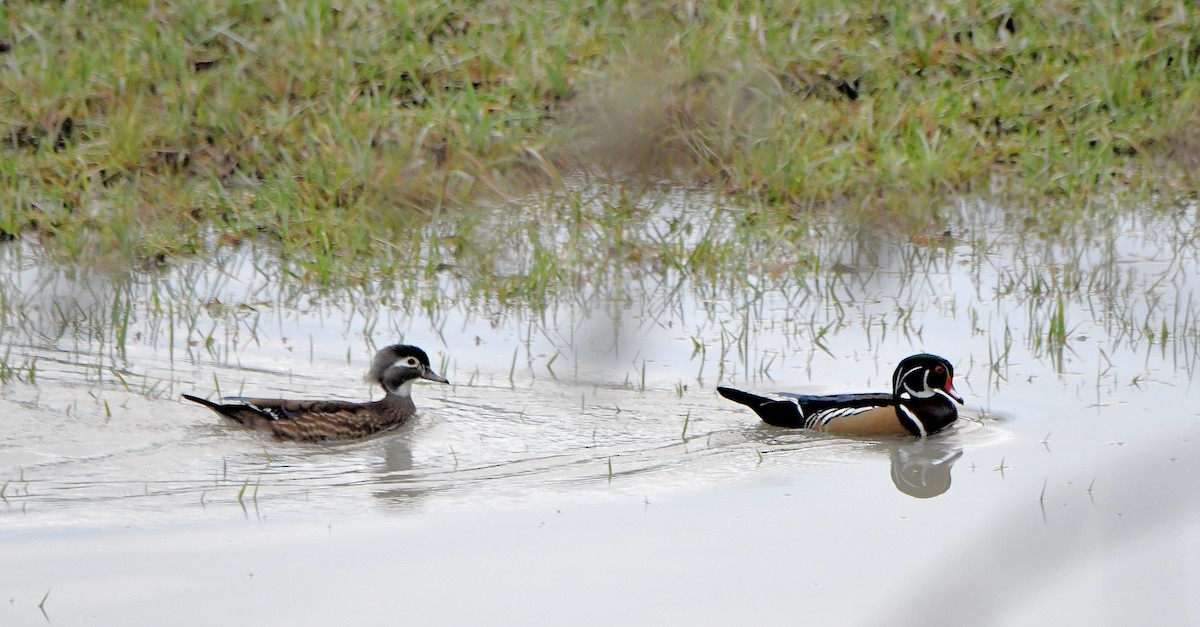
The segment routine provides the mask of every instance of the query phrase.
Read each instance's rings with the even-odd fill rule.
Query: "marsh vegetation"
[[[264,598],[310,584],[336,618],[392,615],[395,563],[444,577],[409,578],[408,616],[477,623],[502,614],[521,583],[486,570],[555,573],[543,601],[577,600],[579,588],[607,591],[598,623],[645,615],[624,587],[652,590],[671,581],[672,618],[727,622],[792,616],[797,598],[817,617],[884,622],[853,602],[863,585],[952,577],[965,604],[953,622],[1083,616],[1095,606],[1089,577],[1053,576],[1075,567],[1114,581],[1151,550],[1136,584],[1106,587],[1105,619],[1134,623],[1181,599],[1195,543],[1193,384],[1200,347],[1195,181],[1200,17],[1187,4],[1125,3],[749,3],[479,2],[456,7],[422,0],[406,3],[8,3],[0,7],[0,483],[0,532],[21,539],[0,557],[1,621],[135,618],[159,625],[199,598],[205,622],[245,622]],[[770,430],[712,390],[726,381],[762,391],[867,391],[881,386],[899,358],[921,349],[951,357],[967,405],[961,425],[927,442],[876,442]],[[409,429],[354,444],[285,446],[226,428],[176,401],[180,392],[362,399],[373,393],[360,377],[377,347],[402,340],[424,346],[453,388],[416,390],[420,419]],[[465,572],[487,575],[462,585],[490,615],[479,617],[419,582],[456,580]],[[187,563],[200,587],[131,596],[149,572],[174,583],[177,563]],[[998,609],[998,590],[1021,592],[1032,581],[1053,603],[1031,592]],[[292,576],[298,552],[319,564],[302,583]],[[906,602],[915,623],[949,606]],[[85,601],[100,581],[113,581],[103,607]],[[763,552],[745,542],[780,529]],[[298,618],[274,603],[266,622]]]

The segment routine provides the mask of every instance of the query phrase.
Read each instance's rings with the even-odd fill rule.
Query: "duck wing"
[[[857,393],[843,394],[811,395],[783,392],[778,392],[777,394],[795,401],[806,415],[838,408],[862,408],[895,406],[897,402],[895,395],[890,393]]]
[[[370,403],[359,403],[347,401],[273,399],[268,398],[228,397],[222,400],[236,400],[236,403],[217,403],[185,394],[186,399],[203,405],[225,417],[283,440],[306,441],[337,440],[361,438],[404,423],[416,413],[411,398],[387,397],[383,400]]]

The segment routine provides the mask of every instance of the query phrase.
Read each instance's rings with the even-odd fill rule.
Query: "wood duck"
[[[926,436],[937,432],[952,424],[958,415],[955,403],[962,404],[964,400],[953,389],[953,366],[946,360],[933,354],[917,354],[904,359],[896,368],[893,378],[893,391],[889,393],[814,395],[779,393],[788,400],[770,399],[727,387],[718,387],[718,392],[726,398],[750,407],[768,424],[782,427],[807,428],[840,435],[881,436],[904,435]]]
[[[393,345],[380,350],[375,356],[365,380],[380,383],[386,394],[381,400],[364,403],[344,401],[273,399],[263,398],[225,397],[238,403],[220,404],[186,394],[182,398],[201,404],[238,423],[272,435],[279,440],[312,441],[361,438],[403,424],[415,415],[416,408],[410,394],[414,380],[423,379],[444,383],[450,382],[431,368],[428,356],[421,348],[409,345]]]

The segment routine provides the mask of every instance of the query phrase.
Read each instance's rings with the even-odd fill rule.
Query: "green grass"
[[[35,237],[62,259],[101,258],[100,264],[156,263],[235,241],[270,241],[307,278],[330,283],[356,263],[385,272],[395,256],[414,253],[403,236],[445,211],[461,212],[480,199],[499,200],[583,172],[672,179],[745,196],[794,215],[823,209],[917,233],[939,226],[949,197],[985,193],[1021,201],[1049,232],[1099,194],[1157,194],[1189,174],[1200,155],[1199,13],[1178,5],[1147,2],[898,4],[830,0],[814,3],[476,2],[453,8],[428,0],[406,3],[280,3],[225,0],[199,4],[6,2],[0,13],[0,224],[4,237]]]

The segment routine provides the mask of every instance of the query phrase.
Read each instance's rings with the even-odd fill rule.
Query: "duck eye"
[[[945,373],[945,369],[943,366],[939,365],[934,368],[935,373],[940,375]]]
[[[419,363],[417,359],[412,357],[408,357],[405,362],[408,366],[412,367],[416,367]]]

